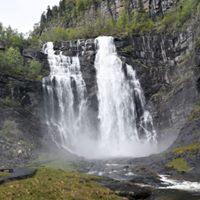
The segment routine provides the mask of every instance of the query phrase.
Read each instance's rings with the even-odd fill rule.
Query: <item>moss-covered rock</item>
[[[198,151],[200,151],[200,143],[198,142],[196,143],[192,143],[192,144],[180,147],[174,149],[173,151],[176,155],[177,154],[192,153]]]
[[[110,190],[101,186],[94,181],[99,178],[72,172],[66,172],[62,170],[55,169],[49,168],[40,168],[34,177],[23,180],[15,181],[4,184],[0,186],[0,199],[30,200],[36,199],[38,200],[47,199],[52,200],[65,199],[70,200],[74,199],[79,200],[97,200],[101,199],[110,200],[117,200],[122,198],[117,196]]]
[[[168,168],[171,168],[179,172],[188,172],[192,169],[191,168],[190,166],[184,158],[175,158],[166,165]]]

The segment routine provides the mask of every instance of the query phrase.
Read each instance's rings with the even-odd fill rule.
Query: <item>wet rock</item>
[[[4,171],[11,173],[9,175],[2,177],[0,177],[0,184],[6,183],[6,182],[15,180],[19,180],[27,178],[34,176],[37,171],[36,169],[26,168],[15,168],[13,169],[0,169],[1,172],[5,172]]]
[[[144,199],[145,199],[151,196],[152,192],[152,188],[148,187],[142,187],[138,185],[134,184],[130,182],[122,181],[118,181],[106,178],[102,178],[99,182],[104,186],[107,187],[112,190],[116,192],[116,194],[123,197],[127,197],[129,200]]]

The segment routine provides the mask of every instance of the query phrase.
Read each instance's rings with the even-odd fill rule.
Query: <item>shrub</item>
[[[30,78],[39,78],[37,77],[41,74],[42,66],[40,62],[36,60],[31,60],[31,61],[27,67],[26,66],[27,70],[27,73]]]
[[[19,49],[11,47],[4,53],[1,53],[0,56],[0,69],[4,71],[6,73],[11,73],[18,74],[22,73],[23,59],[19,51]]]
[[[6,28],[1,25],[0,32],[0,41],[3,41],[8,49],[10,47],[22,49],[23,47],[26,43],[25,38],[24,40],[23,35],[14,30],[10,27]]]
[[[183,0],[181,1],[180,1],[177,7],[172,10],[172,11],[165,15],[165,16],[162,21],[161,19],[160,26],[157,27],[162,29],[162,28],[166,29],[170,28],[170,29],[178,27],[178,28],[182,28],[183,24],[195,13],[195,15],[199,8],[200,2],[199,0]]]

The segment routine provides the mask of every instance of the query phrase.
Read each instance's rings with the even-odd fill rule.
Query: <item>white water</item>
[[[167,176],[165,175],[160,175],[161,181],[165,183],[166,185],[166,187],[160,187],[160,189],[174,189],[183,190],[187,191],[200,192],[200,183],[198,182],[182,181],[171,179]]]
[[[96,41],[98,49],[95,61],[95,66],[97,73],[98,96],[99,106],[100,133],[99,143],[104,151],[114,156],[128,156],[146,153],[140,147],[145,144],[149,151],[148,144],[156,142],[156,133],[154,129],[151,115],[145,108],[145,98],[138,79],[136,77],[136,73],[131,66],[126,64],[123,66],[122,60],[118,57],[112,37],[103,36],[97,38]],[[140,108],[140,113],[137,112],[136,107]],[[139,120],[139,126],[137,123]]]
[[[118,56],[116,50],[112,37],[103,36],[96,39],[96,44],[98,48],[94,65],[95,65],[98,91],[97,95],[99,103],[99,111],[98,115],[99,121],[99,130],[92,128],[93,126],[88,118],[87,98],[87,93],[85,83],[82,77],[81,68],[78,56],[72,57],[68,57],[61,54],[56,55],[53,49],[53,43],[49,42],[44,46],[44,52],[48,55],[48,59],[50,67],[50,75],[43,79],[43,83],[45,103],[45,109],[46,121],[50,128],[52,137],[57,145],[79,155],[91,158],[112,157],[135,157],[148,155],[157,151],[156,140],[156,133],[153,126],[153,121],[149,112],[145,107],[145,98],[139,81],[136,77],[136,73],[130,65],[124,65]]]
[[[66,148],[71,151],[76,149],[77,142],[76,142],[78,135],[83,129],[83,124],[81,124],[83,119],[86,105],[84,104],[86,103],[84,95],[85,95],[85,84],[83,80],[82,75],[80,71],[80,65],[78,57],[67,57],[61,54],[55,55],[53,48],[53,43],[48,42],[44,50],[45,53],[48,54],[48,59],[50,67],[50,76],[43,78],[43,86],[45,93],[45,100],[46,110],[45,112],[46,116],[47,124],[56,130],[51,132],[56,133],[52,135],[55,142],[60,146]]]

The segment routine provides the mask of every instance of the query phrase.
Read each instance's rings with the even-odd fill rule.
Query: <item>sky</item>
[[[10,25],[13,29],[17,29],[20,32],[26,33],[33,29],[34,24],[39,22],[41,14],[46,10],[48,5],[52,6],[57,5],[58,5],[60,0],[0,0],[0,21],[4,26],[8,26]]]

